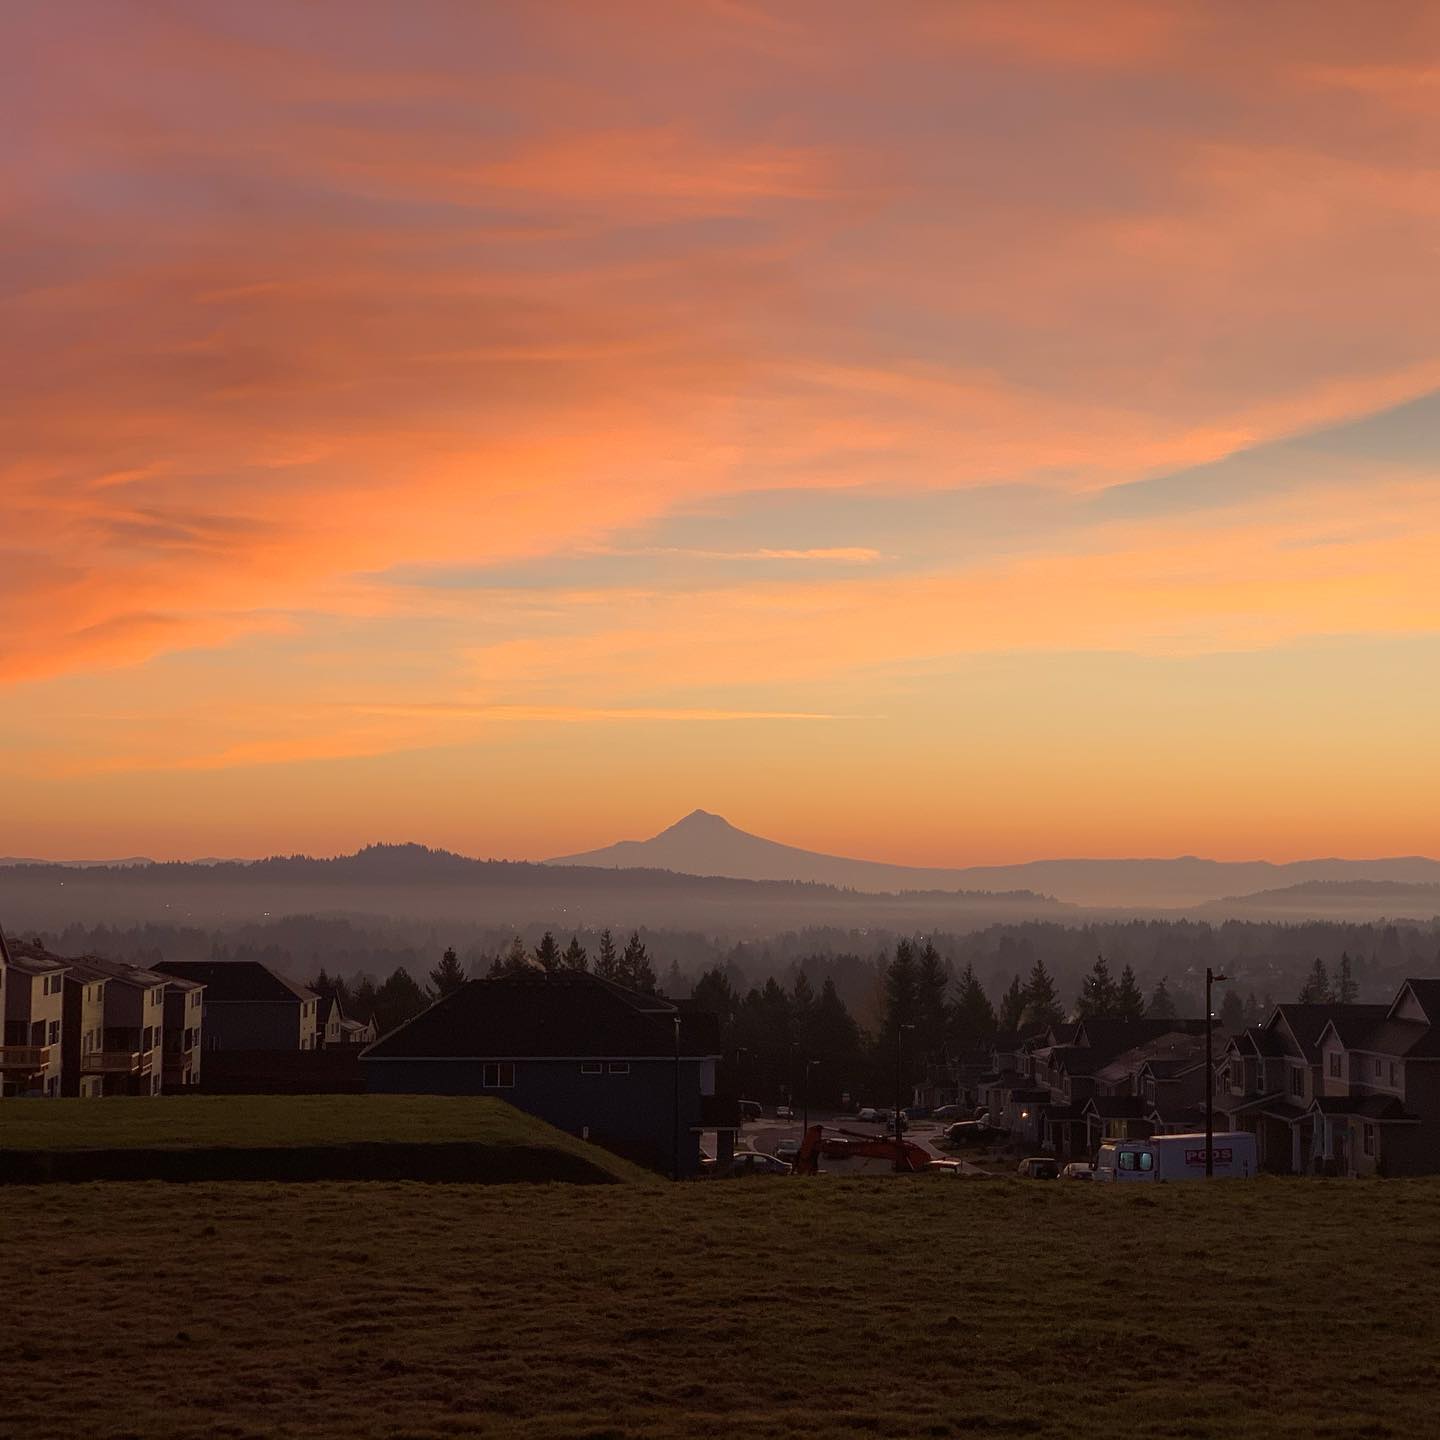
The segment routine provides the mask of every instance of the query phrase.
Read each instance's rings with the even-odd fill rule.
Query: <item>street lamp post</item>
[[[914,1024],[902,1024],[897,1022],[896,1041],[896,1076],[894,1124],[896,1148],[895,1167],[897,1171],[903,1170],[901,1142],[903,1083],[902,1060],[902,1035],[905,1030],[914,1030]]]
[[[1213,1025],[1212,986],[1215,981],[1225,981],[1228,977],[1222,973],[1215,973],[1207,966],[1206,973],[1206,1029],[1205,1033],[1206,1079],[1206,1138],[1205,1169],[1206,1179],[1213,1178]]]

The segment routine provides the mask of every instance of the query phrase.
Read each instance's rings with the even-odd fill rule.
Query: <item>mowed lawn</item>
[[[214,1437],[563,1437],[1079,1435],[1366,1437],[1434,1435],[1440,1427],[1440,1182],[1255,1181],[1143,1189],[926,1177],[849,1180],[821,1178],[663,1186],[131,1185],[16,1187],[0,1192],[0,1271],[9,1331],[0,1372],[0,1432],[7,1440]]]
[[[480,1097],[317,1095],[313,1096],[115,1097],[103,1101],[63,1099],[8,1104],[0,1114],[0,1147],[29,1150],[168,1148],[293,1148],[368,1143],[475,1144],[498,1147],[541,1146],[583,1156],[618,1178],[639,1181],[648,1173],[596,1146],[583,1142],[497,1100]]]

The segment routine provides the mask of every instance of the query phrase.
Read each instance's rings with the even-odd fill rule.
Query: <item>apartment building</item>
[[[258,962],[237,960],[205,962],[165,961],[155,967],[164,977],[184,979],[204,986],[205,994],[202,1010],[207,1050],[314,1050],[322,1043],[316,1032],[319,998],[315,993]]]
[[[83,1029],[75,1038],[81,1049],[79,1071],[99,1078],[98,1095],[158,1095],[162,1092],[166,977],[151,971],[94,956],[88,956],[64,961],[78,981],[103,984],[103,1019],[97,1048],[92,1028],[91,1047],[87,1053]]]
[[[65,975],[64,1004],[62,1024],[62,1073],[61,1094],[68,1097],[97,1098],[104,1094],[104,997],[108,978],[70,968]]]

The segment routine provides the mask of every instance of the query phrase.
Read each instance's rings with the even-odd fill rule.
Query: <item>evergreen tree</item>
[[[586,949],[578,940],[577,936],[573,935],[561,958],[562,969],[572,972],[582,973],[588,971],[588,954]]]
[[[1042,958],[1037,957],[1025,987],[1026,1004],[1022,1023],[1027,1026],[1051,1026],[1063,1023],[1065,1016],[1057,998],[1054,982],[1047,969]]]
[[[723,1035],[732,1024],[738,1003],[738,999],[723,970],[717,966],[703,973],[693,987],[691,999],[694,1005],[719,1017]]]
[[[676,959],[672,957],[665,978],[664,993],[671,998],[681,998],[688,988],[685,984],[684,978]]]
[[[1148,1017],[1156,1019],[1177,1019],[1176,1007],[1168,989],[1167,977],[1162,976],[1152,993],[1148,1008]]]
[[[1247,995],[1245,1005],[1247,1026],[1259,1024],[1262,1017],[1259,1010],[1259,1004],[1252,989]]]
[[[442,998],[456,991],[466,982],[467,976],[453,947],[449,947],[445,951],[438,966],[429,972],[429,978],[436,994]]]
[[[422,989],[403,967],[397,967],[375,992],[375,1021],[380,1034],[386,1033],[417,1014],[427,1006],[428,998]]]
[[[950,971],[931,940],[927,939],[916,960],[916,982],[915,1045],[918,1053],[935,1060],[944,1052],[948,1018],[947,995],[950,984]]]
[[[918,1006],[918,979],[916,959],[911,941],[902,938],[897,944],[895,954],[884,972],[884,1032],[893,1039],[898,1027],[915,1023]]]
[[[1077,1018],[1083,1020],[1115,1017],[1117,996],[1115,984],[1111,977],[1108,965],[1103,955],[1098,955],[1090,972],[1083,978],[1076,1008]]]
[[[1342,951],[1338,984],[1336,995],[1338,1003],[1348,1005],[1358,1003],[1359,988],[1353,976],[1351,958],[1347,951]]]
[[[856,1088],[863,1064],[862,1044],[859,1028],[838,994],[833,978],[827,977],[815,1002],[810,1024],[809,1058],[821,1062],[811,1074],[811,1102],[823,1098],[835,1104],[843,1091]]]
[[[950,1031],[955,1051],[960,1054],[972,1052],[992,1039],[998,1026],[994,1008],[977,978],[972,964],[968,961],[959,978],[956,998],[950,1013]]]
[[[998,1019],[1000,1030],[1006,1033],[1013,1033],[1019,1031],[1027,1004],[1027,996],[1019,976],[1015,974],[1009,987],[1003,995]]]
[[[1317,956],[1297,999],[1300,1004],[1326,1004],[1335,1002],[1331,988],[1327,971],[1322,959]]]
[[[810,1058],[815,1058],[810,1054],[813,1038],[813,1026],[816,1002],[813,986],[804,972],[800,969],[792,988],[790,1004],[795,1040],[800,1052],[799,1059],[801,1063]]]
[[[508,953],[496,955],[487,974],[488,978],[498,978],[527,973],[533,968],[529,954],[522,938],[517,934],[512,940]]]
[[[535,959],[547,975],[556,973],[561,967],[561,953],[552,932],[547,929],[534,953]]]
[[[601,934],[599,945],[599,953],[595,964],[594,973],[604,979],[616,982],[621,982],[622,973],[620,957],[617,951],[611,931],[607,928]]]
[[[1243,1004],[1237,991],[1227,988],[1224,995],[1218,1016],[1220,1033],[1228,1035],[1237,1033],[1245,1029],[1245,1014]]]
[[[1146,1011],[1145,1000],[1131,965],[1127,963],[1122,971],[1115,995],[1115,1016],[1122,1020],[1136,1020],[1144,1018]]]
[[[646,949],[637,931],[633,931],[620,960],[620,983],[642,993],[651,994],[656,992],[657,980]]]
[[[350,999],[348,1003],[342,998],[342,1006],[348,1014],[362,1021],[367,1021],[375,1016],[377,989],[370,975],[361,975],[350,989]]]

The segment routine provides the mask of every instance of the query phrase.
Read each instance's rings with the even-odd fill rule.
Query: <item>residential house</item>
[[[103,1071],[90,1063],[91,1057],[101,1054],[104,1048],[105,992],[109,978],[81,972],[73,967],[65,975],[62,1029],[62,1073],[61,1094],[68,1097],[97,1098],[103,1094]]]
[[[316,1026],[319,998],[315,993],[258,962],[237,960],[204,962],[164,961],[155,968],[165,976],[181,978],[204,986],[205,993],[202,1011],[206,1050],[312,1050],[317,1048]]]
[[[1277,1005],[1265,1022],[1230,1039],[1216,1071],[1215,1106],[1217,1127],[1255,1133],[1259,1168],[1275,1173],[1303,1174],[1310,1172],[1316,1131],[1311,1112],[1315,1099],[1324,1093],[1320,1040],[1332,1022],[1343,1027],[1380,1021],[1389,1008],[1383,1005],[1285,1004]]]
[[[1440,1173],[1440,978],[1405,980],[1389,1006],[1335,1007],[1345,1013],[1330,1017],[1319,1037],[1319,1087],[1310,1104],[1309,1169],[1322,1173],[1346,1175],[1395,1175]],[[1352,1012],[1381,1010],[1379,1017]]]
[[[316,1038],[318,1048],[330,1048],[371,1044],[379,1037],[373,1017],[363,1022],[346,1014],[343,1003],[338,996],[321,994],[317,998]]]
[[[166,978],[154,971],[90,955],[64,960],[76,984],[100,989],[101,1023],[98,1048],[94,1043],[95,1030],[93,1000],[71,999],[71,1044],[80,1050],[77,1070],[80,1077],[93,1077],[90,1085],[75,1092],[93,1095],[158,1095],[162,1092]],[[84,1049],[87,1029],[91,1037],[91,1049]],[[92,1019],[86,1025],[87,1009]]]
[[[370,1092],[494,1096],[566,1130],[663,1169],[689,1175],[698,1172],[702,1132],[716,1131],[718,1160],[725,1164],[737,1121],[718,1113],[715,1073],[720,1050],[716,1017],[681,1002],[640,994],[588,973],[549,974],[539,971],[470,981],[368,1047],[361,1058]]]
[[[166,1091],[184,1090],[200,1085],[203,1046],[204,984],[183,977],[167,976],[164,1002],[165,1024],[165,1040],[163,1058],[163,1081]]]
[[[31,1096],[59,1097],[62,1083],[62,1036],[66,963],[29,944],[13,943],[6,950],[4,1001],[4,1044],[0,1048],[0,1093],[8,1097]]]

